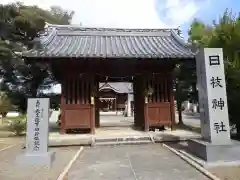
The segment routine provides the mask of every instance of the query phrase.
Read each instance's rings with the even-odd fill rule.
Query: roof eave
[[[156,60],[171,59],[195,59],[195,55],[183,56],[107,56],[109,57],[103,56],[62,56],[36,56],[24,55],[23,53],[22,57],[28,59],[62,59],[107,59],[140,59],[138,60],[145,59],[152,59]]]

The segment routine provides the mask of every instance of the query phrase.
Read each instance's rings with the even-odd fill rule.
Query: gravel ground
[[[219,167],[208,169],[209,171],[218,177],[222,180],[240,180],[240,166],[237,166],[233,167]]]
[[[16,158],[20,154],[24,152],[20,145],[18,145],[5,151],[0,152],[0,179],[3,180],[56,180],[60,174],[64,169],[69,162],[79,149],[79,147],[67,147],[55,148],[51,148],[48,150],[56,152],[55,156],[56,156],[51,169],[44,167],[36,167],[32,166],[32,167],[28,166],[24,167],[25,166],[20,166],[16,164]]]
[[[5,138],[0,138],[0,150],[4,148],[18,144],[23,144],[24,140],[24,137],[9,137]]]
[[[0,130],[0,138],[5,138],[14,136],[13,135],[13,133],[5,130]]]
[[[1,143],[0,141],[0,152],[2,148],[3,149],[7,147],[12,146],[10,145],[5,143]]]

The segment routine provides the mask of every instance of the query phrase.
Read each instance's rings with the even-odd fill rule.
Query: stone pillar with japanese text
[[[188,139],[188,147],[191,153],[204,160],[202,166],[214,166],[232,164],[240,165],[240,143],[231,139],[230,136],[230,131],[228,110],[226,90],[225,73],[224,69],[223,50],[220,48],[205,48],[200,50],[196,57],[197,71],[197,86],[199,94],[199,103],[201,126],[202,139]]]
[[[54,153],[48,151],[49,126],[49,105],[50,103],[48,98],[29,98],[28,100],[27,117],[27,123],[26,144],[26,150],[24,155],[18,158],[18,162],[22,164],[51,166],[51,161],[52,163]]]
[[[227,101],[226,90],[223,55],[222,49],[218,48],[206,48],[201,50],[196,58],[197,65],[198,87],[199,95],[200,111],[201,125],[202,135],[204,139],[212,143],[217,144],[225,144],[230,142],[230,133],[229,122]]]
[[[33,153],[37,154],[42,153],[46,153],[48,150],[48,131],[49,131],[48,127],[49,121],[48,122],[49,110],[49,99],[45,98],[37,99],[31,99],[33,98],[29,99],[28,100],[27,122],[27,128],[26,147],[27,153]]]

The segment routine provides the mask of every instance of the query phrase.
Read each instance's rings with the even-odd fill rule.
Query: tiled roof
[[[114,58],[192,58],[195,56],[181,38],[177,35],[173,29],[120,29],[98,28],[86,28],[67,25],[49,25],[46,29],[45,33],[40,36],[39,41],[38,51],[34,49],[23,53],[24,56],[33,57],[76,57],[85,58],[89,57]]]
[[[109,82],[107,83],[99,83],[99,90],[107,89],[111,89],[118,93],[131,93],[133,92],[132,85],[131,83],[119,82]]]

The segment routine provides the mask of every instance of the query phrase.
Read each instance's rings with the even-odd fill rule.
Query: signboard
[[[26,148],[26,153],[29,154],[42,154],[47,153],[48,149],[48,145],[49,119],[49,99],[47,98],[32,98],[28,99],[27,120],[27,127]]]
[[[230,142],[230,133],[228,111],[226,89],[225,77],[224,68],[223,53],[221,48],[203,48],[199,53],[196,58],[197,64],[197,71],[198,83],[197,85],[199,94],[200,112],[201,123],[202,135],[204,139],[214,144],[225,144]]]

